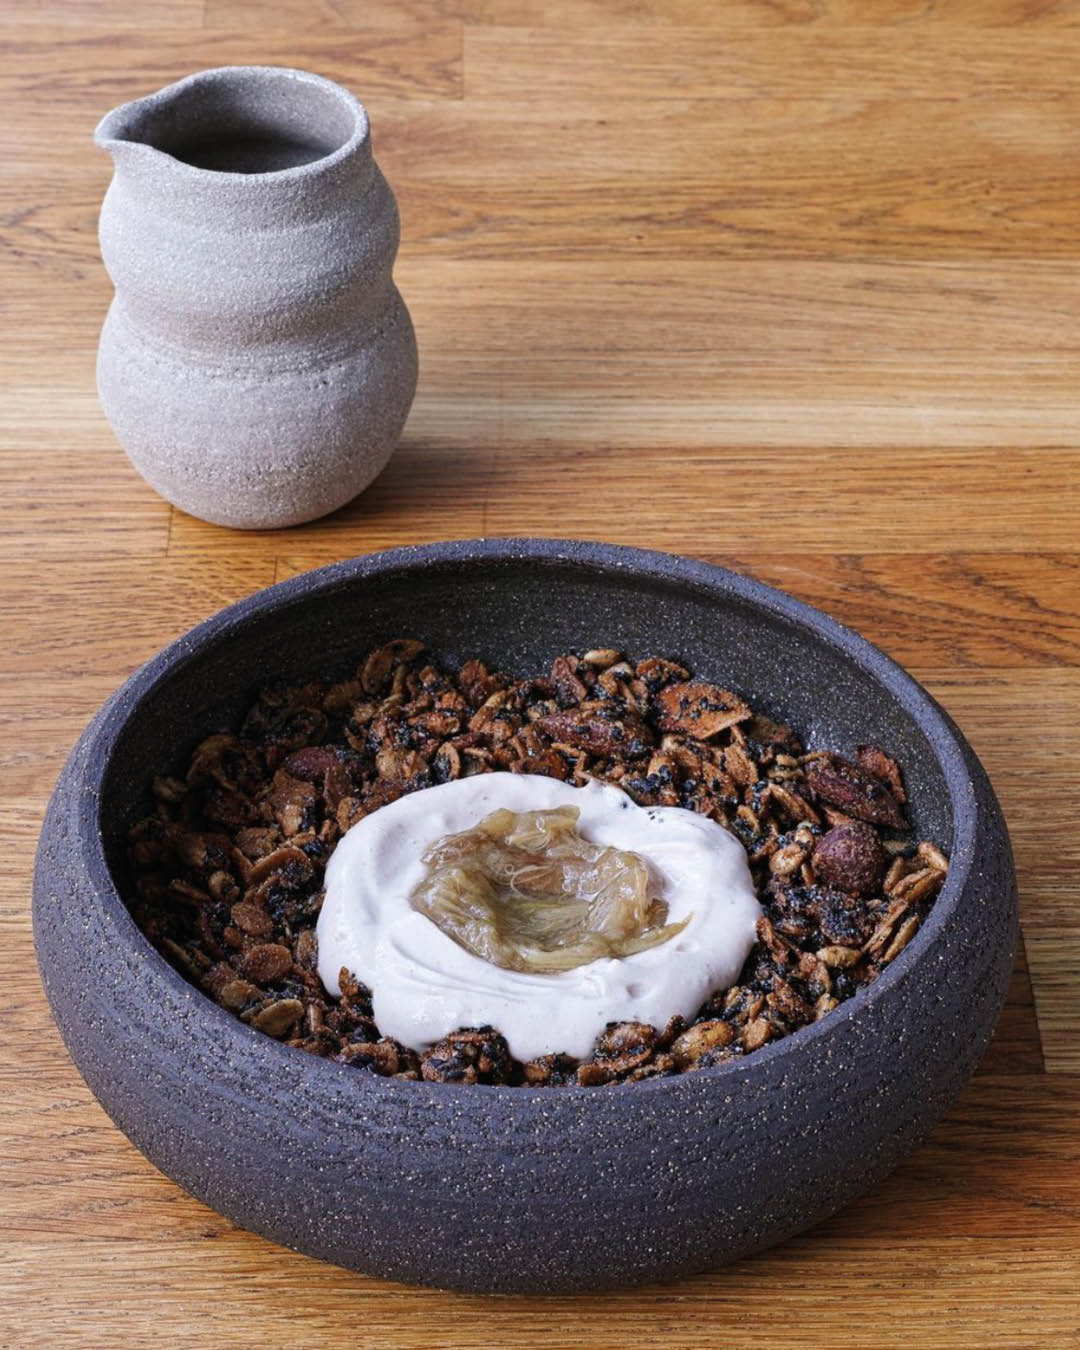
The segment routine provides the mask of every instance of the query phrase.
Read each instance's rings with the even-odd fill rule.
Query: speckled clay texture
[[[824,1218],[886,1174],[926,1135],[959,1091],[986,1045],[1004,998],[1017,934],[1015,879],[1007,832],[986,775],[951,721],[911,678],[862,639],[781,593],[707,565],[631,549],[561,541],[509,540],[442,544],[368,556],[290,580],[226,610],[153,659],[98,713],[62,773],[42,834],[34,891],[35,936],[47,994],[72,1057],[113,1119],[162,1171],[236,1223],[315,1256],[392,1279],[482,1291],[571,1291],[689,1275],[766,1247]],[[600,1089],[536,1090],[389,1081],[285,1047],[235,1021],[170,969],[135,928],[113,884],[127,826],[145,809],[149,776],[238,712],[271,671],[287,679],[348,671],[358,652],[398,635],[422,636],[448,662],[478,654],[508,671],[531,672],[563,651],[598,645],[672,654],[806,732],[810,743],[850,751],[858,740],[883,743],[903,762],[917,833],[948,847],[949,881],[913,942],[879,978],[827,1018],[745,1058],[684,1076]]]
[[[229,67],[201,72],[105,116],[94,139],[113,156],[116,170],[99,218],[102,257],[117,290],[102,332],[98,363],[99,397],[116,436],[147,481],[174,505],[211,522],[242,528],[282,527],[319,517],[349,501],[383,469],[400,435],[416,388],[417,354],[411,320],[391,277],[400,231],[395,199],[373,159],[367,113],[350,93],[328,80],[301,71],[266,67]]]

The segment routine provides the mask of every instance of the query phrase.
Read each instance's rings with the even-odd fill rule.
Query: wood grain
[[[701,5],[700,0],[446,0],[450,5],[463,4],[466,19],[479,23],[560,29],[584,18],[593,27],[606,27],[614,21],[662,26],[710,26],[727,31],[783,28],[841,28],[851,25],[911,28],[924,33],[942,26],[955,26],[966,32],[1001,27],[1022,31],[1034,27],[1057,29],[1080,25],[1080,14],[1072,0],[730,0],[722,6]],[[363,0],[333,0],[338,15],[363,16]],[[214,9],[220,4],[251,4],[255,0],[215,0]]]
[[[531,97],[544,102],[610,95],[612,67],[619,70],[619,97],[626,100],[783,98],[819,101],[904,98],[907,102],[962,100],[966,103],[1017,97],[1016,64],[1024,64],[1023,100],[1058,100],[1072,53],[1057,33],[1034,28],[986,30],[974,44],[965,28],[948,27],[847,25],[733,33],[720,27],[679,26],[658,43],[653,28],[623,25],[600,35],[590,45],[566,44],[564,34],[549,26],[533,29],[484,25],[466,29],[467,93],[514,100]],[[522,86],[520,72],[533,68],[547,71],[546,79]]]
[[[211,39],[187,26],[153,31],[152,38],[141,29],[95,29],[85,32],[43,23],[0,31],[0,98],[13,98],[23,107],[45,106],[61,121],[65,107],[86,107],[87,97],[107,110],[109,100],[136,97],[188,72],[210,57],[219,64],[305,64],[333,78],[350,78],[370,92],[401,91],[424,98],[461,96],[461,25],[431,23],[329,37],[276,28],[266,21],[256,38],[251,32],[216,32]]]
[[[637,1346],[1036,1346],[1080,1344],[1080,919],[1077,767],[1080,761],[1080,4],[1058,0],[475,0],[40,0],[0,6],[0,584],[4,641],[0,653],[0,960],[6,1033],[0,1053],[0,1343],[6,1346]],[[1002,1022],[975,1078],[924,1147],[875,1191],[816,1230],[739,1267],[670,1287],[581,1299],[478,1299],[405,1289],[321,1266],[236,1230],[157,1174],[108,1121],[64,1055],[33,968],[27,897],[36,835],[58,769],[90,715],[133,667],[200,618],[275,579],[369,549],[434,539],[515,533],[583,535],[686,552],[760,577],[830,611],[905,662],[957,719],[986,763],[1011,825],[1020,879],[1024,938]],[[109,287],[98,260],[94,221],[110,168],[89,137],[104,110],[196,68],[234,60],[306,65],[350,84],[371,108],[376,151],[402,205],[403,240],[397,275],[420,332],[422,380],[403,444],[379,482],[330,519],[291,531],[233,535],[172,511],[138,478],[114,443],[94,398],[94,352]]]
[[[689,258],[816,257],[965,258],[986,256],[1075,257],[1076,242],[1067,225],[1078,198],[1077,167],[1069,155],[1076,122],[1076,96],[1071,90],[1052,100],[1017,96],[975,100],[858,96],[810,99],[795,96],[634,100],[616,105],[571,94],[552,100],[517,93],[494,101],[483,81],[472,80],[467,98],[452,108],[392,110],[381,120],[380,144],[390,165],[400,156],[419,161],[406,200],[414,238],[427,254],[458,255],[462,238],[469,237],[473,256],[641,256]],[[546,52],[521,71],[524,90],[544,88]],[[508,159],[501,149],[512,134],[517,155]],[[619,53],[614,49],[596,57],[615,66]],[[470,163],[454,170],[462,154]]]

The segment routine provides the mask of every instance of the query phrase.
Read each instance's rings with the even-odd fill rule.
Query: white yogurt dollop
[[[331,994],[340,994],[339,973],[343,967],[372,989],[374,1017],[382,1033],[419,1052],[459,1027],[490,1025],[503,1032],[512,1054],[523,1061],[559,1051],[584,1059],[608,1021],[636,1020],[662,1027],[674,1013],[690,1017],[712,991],[734,983],[755,939],[755,922],[761,914],[744,850],[735,837],[707,817],[683,808],[640,807],[617,787],[593,782],[579,788],[539,775],[492,773],[472,776],[406,795],[363,818],[344,835],[327,865],[325,898],[317,928],[320,978]],[[494,810],[545,810],[564,806],[579,807],[578,832],[591,842],[637,853],[647,864],[673,924],[693,915],[685,928],[665,943],[621,958],[603,958],[561,973],[539,974],[502,969],[463,949],[408,900],[426,870],[422,854],[439,839],[471,828]]]

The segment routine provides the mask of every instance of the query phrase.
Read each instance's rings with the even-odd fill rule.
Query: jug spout
[[[115,143],[126,143],[139,140],[142,127],[151,98],[142,98],[125,103],[113,109],[101,119],[94,131],[94,142],[104,149],[111,149]]]
[[[105,115],[98,124],[93,134],[94,143],[100,148],[108,152],[117,164],[155,152],[148,123],[152,120],[155,98],[151,96],[128,102],[115,108]]]

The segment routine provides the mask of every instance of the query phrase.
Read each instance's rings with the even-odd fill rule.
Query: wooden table
[[[956,1346],[1080,1344],[1080,952],[1078,774],[1080,750],[1080,5],[1042,0],[431,0],[36,0],[0,10],[0,381],[0,586],[4,639],[0,660],[3,1048],[0,1052],[0,1343],[53,1346]],[[1024,939],[1007,1012],[976,1077],[923,1149],[867,1197],[809,1234],[734,1269],[674,1286],[573,1300],[468,1298],[392,1286],[323,1266],[236,1230],[156,1173],[109,1122],[69,1062],[51,1022],[32,962],[28,898],[33,849],[45,803],[65,754],[102,698],[158,647],[222,605],[301,569],[391,544],[512,533],[599,537],[688,553],[744,570],[829,610],[907,664],[959,720],[994,778],[1012,828],[1021,879]],[[403,444],[379,483],[347,509],[314,526],[268,534],[232,534],[174,512],[135,475],[105,426],[94,395],[94,344],[110,290],[95,245],[95,216],[111,167],[88,139],[104,110],[199,67],[230,62],[296,63],[348,83],[371,109],[377,155],[399,198],[405,227],[397,274],[419,330],[423,375]]]

